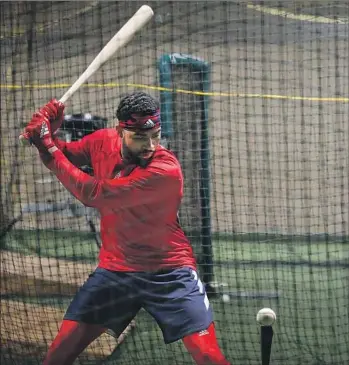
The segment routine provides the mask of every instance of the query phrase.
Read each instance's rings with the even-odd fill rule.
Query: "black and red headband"
[[[119,126],[126,129],[150,129],[160,127],[161,125],[160,110],[158,109],[154,114],[140,117],[136,114],[131,114],[131,118],[125,121],[123,121],[119,120]]]

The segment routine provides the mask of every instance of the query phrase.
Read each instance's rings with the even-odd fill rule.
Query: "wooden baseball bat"
[[[147,24],[154,14],[153,10],[147,5],[143,5],[114,36],[104,47],[87,68],[68,90],[59,100],[64,104],[101,66],[106,62],[121,48],[129,42],[137,32]],[[20,144],[26,146],[30,145],[29,136],[24,133],[19,136]]]

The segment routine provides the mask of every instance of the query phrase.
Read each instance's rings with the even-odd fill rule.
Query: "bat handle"
[[[20,134],[19,139],[19,141],[21,145],[27,147],[25,146],[30,146],[32,144],[30,140],[29,134],[27,132],[23,132],[25,133]]]
[[[73,94],[69,93],[70,89],[58,100],[62,103],[65,104],[66,102],[72,95]]]

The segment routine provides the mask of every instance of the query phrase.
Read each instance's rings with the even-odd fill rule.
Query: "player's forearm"
[[[64,154],[64,150],[66,149],[67,142],[66,142],[62,140],[57,137],[54,137],[53,139],[55,144],[59,150],[61,150]]]
[[[84,204],[93,207],[99,207],[99,197],[97,191],[99,187],[98,181],[96,179],[85,173],[76,167],[66,158],[61,150],[57,150],[52,155],[52,157],[49,162],[45,164],[57,177],[66,189],[70,192],[80,201]]]
[[[89,159],[84,152],[83,149],[81,142],[68,142],[70,143],[60,140],[59,138],[55,137],[53,140],[58,149],[62,151],[65,156],[67,157],[70,162],[76,166],[88,165],[90,163]]]
[[[49,164],[52,162],[52,158],[51,154],[47,151],[42,151],[42,149],[39,153],[40,158],[44,165],[49,168]],[[66,142],[62,141],[57,138],[53,139],[53,140],[57,148],[63,152],[65,145]]]
[[[99,180],[85,173],[73,165],[64,155],[62,151],[58,150],[52,153],[52,159],[46,165],[57,177],[65,188],[84,204],[91,207],[99,208],[114,205],[121,199],[122,191],[115,189],[111,192],[105,188],[105,180]]]

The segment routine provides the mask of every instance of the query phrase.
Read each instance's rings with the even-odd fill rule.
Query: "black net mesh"
[[[155,13],[153,20],[92,77],[67,103],[67,114],[88,113],[106,118],[110,127],[114,126],[116,108],[122,94],[140,89],[159,97],[162,90],[157,62],[164,54],[182,53],[201,58],[210,65],[210,91],[202,94],[199,75],[188,66],[172,66],[173,134],[169,143],[181,161],[185,178],[185,196],[180,218],[201,260],[204,246],[200,166],[203,162],[203,95],[210,99],[207,122],[210,184],[210,218],[213,283],[226,296],[211,299],[219,343],[231,364],[260,364],[259,330],[254,316],[261,307],[272,307],[277,314],[271,364],[345,365],[349,360],[348,304],[349,300],[349,193],[349,128],[349,9],[346,1],[304,1],[205,2],[149,2]],[[90,2],[1,2],[1,207],[1,364],[40,364],[59,327],[64,311],[77,290],[97,264],[98,238],[91,225],[98,231],[98,217],[75,200],[41,163],[35,152],[18,146],[18,136],[34,111],[53,97],[60,98],[111,38],[142,4],[136,1]],[[144,310],[137,315],[135,329],[119,347],[114,337],[105,334],[89,346],[80,357],[80,364],[190,364],[191,360],[180,341],[165,347],[158,325]]]
[[[200,195],[201,161],[201,131],[203,123],[202,118],[202,105],[201,101],[202,97],[194,94],[176,93],[173,99],[173,135],[169,143],[169,147],[177,156],[181,163],[186,184],[184,190],[183,202],[179,214],[181,226],[191,240],[192,244],[195,245],[195,251],[199,259],[202,254],[201,236],[202,216],[201,210],[202,206]],[[202,91],[202,83],[200,74],[192,70],[190,66],[178,66],[172,68],[172,88],[177,89],[196,91]]]

